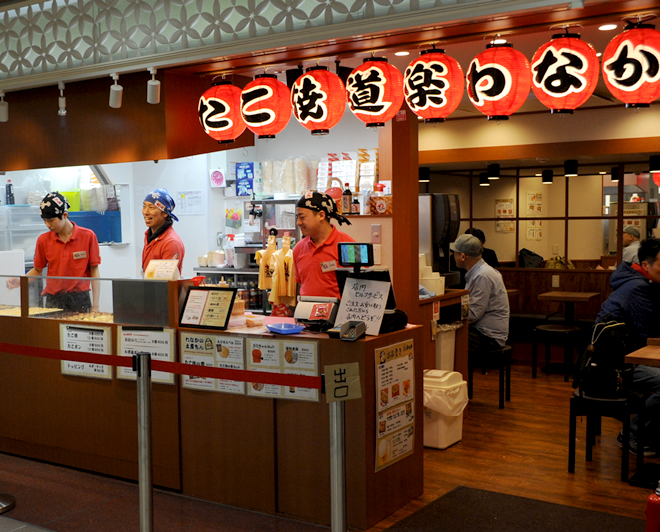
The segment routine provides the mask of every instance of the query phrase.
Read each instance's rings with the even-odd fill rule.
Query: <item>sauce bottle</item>
[[[342,214],[350,214],[352,206],[353,198],[352,192],[351,192],[349,187],[349,183],[345,183],[345,189],[342,195]]]
[[[350,211],[352,215],[360,215],[361,213],[359,197],[359,187],[356,186],[356,189],[351,206],[351,211]]]

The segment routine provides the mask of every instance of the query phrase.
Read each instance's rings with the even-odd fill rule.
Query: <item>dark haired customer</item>
[[[355,242],[353,238],[337,229],[329,220],[336,219],[340,225],[344,223],[351,224],[345,217],[338,213],[336,205],[332,197],[324,193],[311,191],[305,193],[298,201],[296,205],[296,222],[304,238],[294,246],[293,251],[296,281],[300,284],[299,293],[303,296],[315,296],[341,298],[335,272],[338,265],[338,250],[337,243],[342,242]]]
[[[471,234],[477,237],[481,243],[482,247],[482,257],[485,262],[494,268],[499,268],[500,266],[497,256],[495,251],[491,249],[485,247],[486,238],[484,233],[482,230],[474,228],[468,228],[465,232],[465,234]]]
[[[100,252],[97,237],[93,231],[79,226],[69,220],[68,215],[69,205],[65,197],[57,192],[52,192],[44,197],[40,205],[41,216],[49,231],[39,236],[35,247],[34,266],[26,275],[31,276],[41,276],[44,268],[48,267],[46,285],[42,294],[46,299],[46,307],[78,312],[98,311],[100,289],[98,282],[91,282],[92,300],[90,300],[90,281],[49,279],[53,277],[99,277]],[[18,279],[11,279],[6,282],[11,288],[18,287]]]
[[[651,238],[641,242],[638,252],[639,264],[622,262],[612,274],[610,280],[612,292],[602,305],[595,323],[605,322],[613,320],[627,324],[633,340],[637,347],[645,347],[648,337],[660,337],[660,239]],[[660,368],[638,365],[634,368],[633,379],[633,390],[649,396],[646,402],[646,413],[647,417],[646,430],[647,443],[644,455],[653,456],[657,447],[658,429],[660,425]],[[637,448],[638,418],[633,416],[630,426],[630,449],[634,454]],[[621,444],[622,434],[618,439]]]

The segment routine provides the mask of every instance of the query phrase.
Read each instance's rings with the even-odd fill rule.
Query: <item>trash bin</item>
[[[467,384],[460,373],[441,370],[424,370],[424,446],[440,449],[445,449],[462,439],[462,431],[463,411],[468,402],[467,389]]]
[[[436,336],[436,364],[434,368],[447,371],[454,371],[455,343],[456,330],[463,325],[459,322],[451,324],[438,324]]]

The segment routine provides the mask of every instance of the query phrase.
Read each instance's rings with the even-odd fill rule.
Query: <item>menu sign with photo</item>
[[[414,406],[414,349],[413,340],[411,339],[376,350],[375,354],[376,372],[376,400],[377,404],[376,425],[376,472],[413,453],[415,427]]]
[[[118,356],[133,356],[140,352],[148,352],[153,360],[174,362],[175,340],[175,330],[170,328],[158,330],[152,329],[125,327],[119,326],[118,331]],[[174,384],[174,373],[158,371],[152,371],[151,380],[158,383]],[[137,379],[137,373],[132,368],[124,367],[117,367],[117,378],[122,379],[133,380]]]
[[[245,370],[244,357],[244,338],[240,337],[219,335],[191,333],[182,332],[180,336],[180,350],[182,363],[207,367],[212,367]],[[183,388],[239,394],[245,394],[245,382],[202,377],[191,375],[183,375]]]
[[[60,323],[60,350],[65,351],[100,354],[110,355],[110,344],[111,328],[102,326],[69,325]],[[61,360],[61,374],[95,378],[112,379],[111,366],[104,365]]]
[[[284,340],[253,338],[248,338],[247,357],[247,370],[314,376],[319,376],[318,355],[318,343],[295,340]],[[250,382],[247,388],[248,395],[266,397],[276,397],[290,399],[310,401],[319,401],[319,390],[289,386],[284,386],[255,382]]]
[[[236,293],[235,289],[227,288],[205,287],[190,287],[186,299],[180,322],[180,326],[207,328],[214,328],[222,330],[226,329],[229,321],[234,300]]]
[[[344,288],[338,312],[334,324],[341,324],[352,320],[365,322],[366,327],[366,335],[379,335],[380,327],[388,298],[391,282],[352,278],[347,278]]]

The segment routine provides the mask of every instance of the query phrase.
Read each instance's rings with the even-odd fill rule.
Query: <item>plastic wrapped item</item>
[[[293,159],[285,159],[283,162],[283,167],[284,191],[288,194],[296,194],[296,184],[294,168],[294,163]]]
[[[285,193],[284,182],[283,169],[283,165],[282,161],[278,160],[273,160],[272,179],[272,190],[273,194],[280,194]]]
[[[468,403],[467,384],[460,373],[440,370],[424,370],[424,446],[442,449],[446,448],[462,439],[462,430],[463,412]]]
[[[306,190],[310,190],[310,181],[311,183],[309,161],[305,158],[299,157],[294,160],[295,193],[301,195]]]
[[[309,190],[318,191],[318,178],[319,160],[315,159],[309,160],[310,168],[310,178],[309,187],[305,190]]]
[[[267,160],[262,161],[262,188],[261,192],[264,194],[273,194],[273,161]]]

